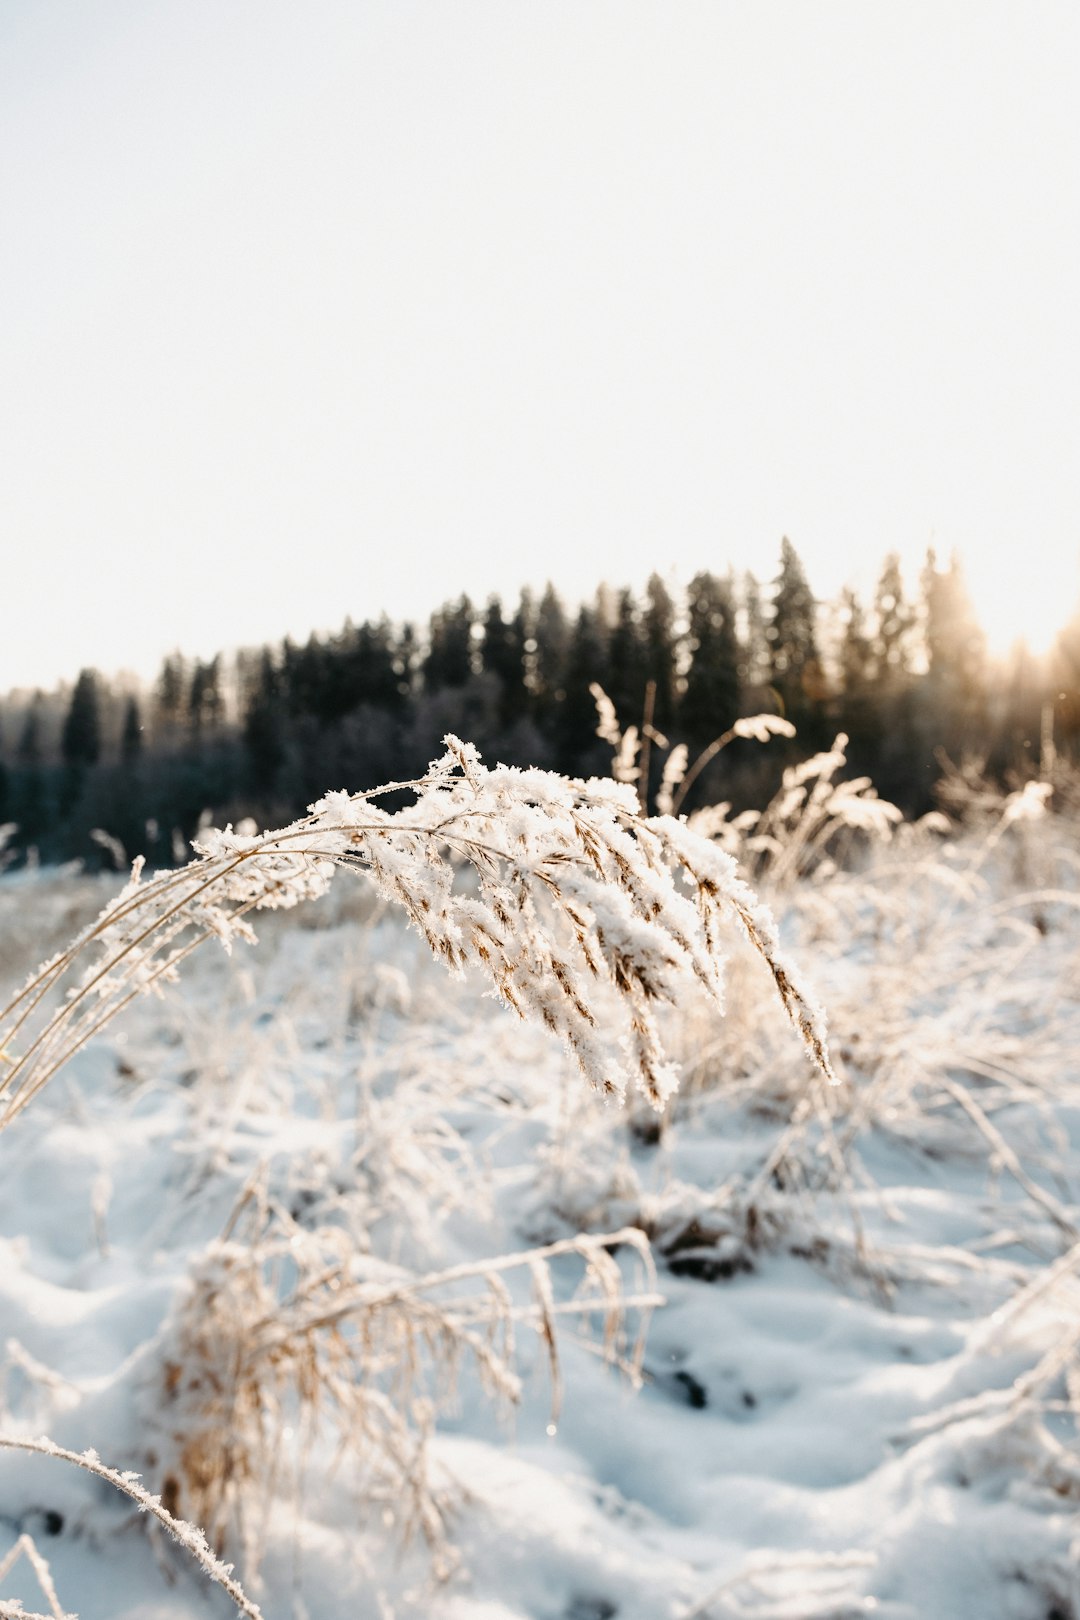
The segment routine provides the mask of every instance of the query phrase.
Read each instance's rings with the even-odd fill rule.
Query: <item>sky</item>
[[[603,579],[640,586],[653,568],[684,584],[699,567],[775,573],[781,538],[791,536],[819,597],[852,583],[869,595],[886,551],[900,552],[913,590],[926,547],[959,552],[993,645],[1044,641],[1080,599],[1080,216],[1080,7],[1046,0],[753,0],[341,0],[0,0],[0,689],[72,678],[83,665],[150,674],[173,646],[199,656],[378,615],[423,618],[442,600],[552,582],[573,602]]]

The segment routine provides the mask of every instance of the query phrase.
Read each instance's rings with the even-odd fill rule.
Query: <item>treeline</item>
[[[797,739],[768,749],[737,742],[697,781],[693,801],[757,802],[774,787],[782,764],[827,745],[839,729],[850,735],[850,766],[913,814],[930,807],[944,757],[977,757],[991,775],[1031,774],[1048,742],[1074,752],[1080,728],[1080,622],[1065,629],[1050,660],[1034,661],[1019,648],[1005,666],[992,666],[958,566],[928,557],[916,590],[909,593],[894,555],[886,559],[870,604],[846,590],[838,602],[816,603],[794,547],[784,539],[777,577],[764,587],[750,574],[700,572],[677,601],[655,573],[639,601],[631,590],[601,587],[594,600],[570,613],[550,584],[537,600],[527,590],[509,609],[494,596],[480,609],[465,596],[436,610],[425,629],[379,620],[345,624],[338,634],[200,661],[169,655],[152,689],[124,688],[87,669],[68,690],[11,694],[0,702],[0,822],[18,825],[7,847],[18,858],[117,862],[141,852],[158,863],[179,859],[201,819],[281,823],[330,787],[358,788],[419,775],[449,730],[476,742],[488,758],[587,775],[609,770],[610,747],[598,739],[591,682],[603,685],[624,724],[641,724],[647,703],[655,732],[700,751],[742,714],[773,711],[795,723]],[[662,747],[653,747],[653,770],[660,770]]]

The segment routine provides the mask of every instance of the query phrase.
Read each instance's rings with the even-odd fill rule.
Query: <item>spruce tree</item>
[[[935,553],[930,549],[922,575],[928,664],[924,725],[931,734],[927,739],[943,746],[952,753],[974,742],[984,724],[986,691],[985,640],[973,610],[958,558],[954,554],[946,571],[938,570]]]
[[[166,656],[163,662],[154,693],[154,715],[156,727],[167,735],[173,734],[183,716],[185,696],[187,682],[184,661],[180,652]]]
[[[929,550],[923,576],[925,599],[927,655],[931,679],[948,687],[967,700],[982,692],[985,686],[985,639],[974,612],[958,558],[954,554],[946,571],[938,571],[934,551]]]
[[[642,624],[644,645],[646,679],[654,683],[653,723],[662,733],[670,730],[675,721],[676,685],[675,605],[660,575],[653,571],[646,585],[646,598]]]
[[[224,714],[224,704],[220,686],[220,657],[216,656],[206,663],[196,659],[193,667],[188,696],[188,720],[192,732],[197,739],[206,730],[213,729],[220,725]]]
[[[423,665],[423,682],[426,693],[435,694],[446,688],[459,688],[467,683],[473,670],[473,630],[475,614],[468,596],[463,595],[455,602],[446,604],[431,615],[428,650]]]
[[[393,626],[384,614],[377,622],[365,621],[349,635],[348,643],[336,659],[335,716],[342,716],[362,706],[380,708],[393,713],[399,713],[403,703]]]
[[[873,648],[866,630],[865,612],[855,591],[845,587],[841,596],[842,637],[839,650],[839,668],[842,693],[846,704],[865,699],[873,665]]]
[[[536,615],[531,671],[535,711],[542,730],[549,733],[557,710],[565,694],[565,680],[570,631],[562,603],[550,581],[541,596]]]
[[[600,677],[604,665],[605,643],[604,629],[596,609],[582,605],[572,631],[567,656],[564,695],[557,711],[555,730],[558,769],[569,774],[586,773],[603,768],[605,747],[596,736],[597,710],[589,686]]]
[[[525,647],[528,629],[525,617],[528,607],[527,598],[523,601],[513,619],[508,622],[504,619],[500,597],[491,595],[483,621],[483,638],[481,648],[482,668],[496,678],[499,687],[498,710],[500,723],[504,726],[511,724],[525,712],[527,695],[525,684]]]
[[[260,655],[258,672],[248,699],[243,728],[244,741],[252,786],[257,796],[270,797],[285,756],[283,733],[285,709],[281,678],[269,649],[263,648]]]
[[[628,588],[618,591],[614,621],[608,641],[605,674],[591,677],[600,681],[614,705],[622,728],[641,724],[648,676],[648,655],[641,621],[633,594]]]
[[[36,842],[47,830],[51,819],[49,802],[42,765],[41,721],[42,692],[36,691],[24,717],[16,753],[18,772],[16,789],[13,795],[13,818],[19,826],[19,839],[24,848]]]
[[[130,694],[126,701],[120,741],[120,758],[125,767],[132,767],[137,763],[142,753],[143,739],[139,705],[136,696]]]
[[[743,576],[743,600],[742,611],[743,633],[740,639],[739,676],[740,689],[739,704],[743,714],[761,708],[771,677],[770,657],[764,606],[760,582],[752,572],[748,571]]]
[[[895,687],[903,682],[910,672],[910,636],[916,620],[915,612],[905,601],[902,577],[897,553],[890,553],[885,560],[875,593],[875,630],[873,645],[876,681],[882,686]]]
[[[63,725],[61,737],[61,752],[65,765],[72,770],[82,770],[97,763],[101,750],[101,726],[98,678],[94,671],[84,669],[78,676]]]
[[[723,733],[739,715],[740,656],[732,578],[720,578],[705,570],[695,575],[688,588],[687,602],[689,665],[680,707],[680,729],[699,749]]]
[[[781,697],[786,713],[792,718],[805,717],[812,704],[821,694],[821,668],[817,650],[815,604],[800,560],[790,540],[785,537],[782,542],[779,574],[775,580],[770,616],[766,629],[769,650],[771,683]]]

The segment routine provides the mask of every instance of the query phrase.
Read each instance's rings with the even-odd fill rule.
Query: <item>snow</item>
[[[25,1534],[48,1564],[62,1610],[88,1620],[186,1620],[238,1610],[199,1566],[214,1550],[170,1542],[125,1493],[65,1458],[92,1450],[135,1492],[163,1493],[175,1432],[201,1397],[185,1385],[174,1411],[161,1393],[193,1286],[248,1240],[251,1207],[263,1198],[282,1241],[258,1284],[288,1296],[315,1245],[342,1254],[342,1286],[389,1287],[573,1236],[635,1226],[651,1236],[662,1304],[649,1323],[639,1382],[604,1360],[601,1313],[552,1316],[564,1395],[554,1424],[548,1350],[525,1318],[536,1290],[529,1268],[501,1273],[513,1311],[522,1402],[508,1415],[463,1354],[456,1381],[429,1379],[421,1350],[411,1394],[378,1382],[421,1433],[428,1399],[438,1408],[425,1462],[447,1529],[401,1546],[405,1483],[373,1483],[338,1443],[339,1408],[326,1396],[319,1430],[283,1384],[264,1413],[275,1467],[242,1482],[243,1534],[231,1516],[223,1554],[267,1620],[734,1620],[926,1620],[1060,1620],[1080,1614],[1075,1538],[1080,1476],[1073,1423],[1080,1316],[1076,1227],[1078,929],[1075,908],[1055,903],[1042,930],[1001,920],[1023,916],[1006,839],[995,839],[991,867],[919,847],[870,880],[793,891],[779,920],[784,945],[820,993],[843,1068],[831,1124],[851,1175],[829,1186],[830,1136],[817,1116],[791,1128],[811,1068],[781,1016],[769,975],[748,951],[731,962],[728,1020],[689,1004],[666,1024],[688,1082],[659,1138],[643,1105],[620,1110],[591,1095],[556,1041],[514,1019],[472,980],[452,983],[397,914],[350,891],[259,923],[260,945],[194,956],[166,997],[137,1003],[81,1052],[0,1138],[0,1431],[28,1442],[47,1433],[52,1456],[0,1448],[0,1565]],[[4,971],[16,982],[104,900],[99,884],[71,873],[0,885]],[[2,1603],[50,1611],[32,1560],[19,1557],[0,1581]],[[549,1273],[557,1313],[582,1280],[583,1261],[559,1253]],[[615,1257],[628,1293],[651,1290],[625,1243]],[[979,877],[966,895],[925,873],[948,864]],[[620,1353],[629,1359],[641,1312],[629,1308]],[[472,1281],[428,1291],[459,1304]],[[990,1140],[963,1098],[994,1125]]]

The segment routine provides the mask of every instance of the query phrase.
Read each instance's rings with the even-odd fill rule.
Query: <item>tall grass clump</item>
[[[43,962],[0,1012],[0,1131],[13,1123],[64,1065],[139,996],[174,983],[188,957],[206,943],[255,942],[250,916],[323,897],[342,868],[368,881],[382,900],[402,909],[435,958],[457,975],[471,968],[509,1009],[561,1039],[592,1088],[613,1101],[638,1094],[659,1111],[679,1082],[657,1013],[682,1006],[692,986],[723,1011],[727,942],[739,936],[752,947],[824,1084],[833,1082],[822,1014],[781,949],[772,916],[737,871],[733,855],[670,813],[649,815],[627,782],[569,780],[545,771],[484,766],[474,748],[448,736],[444,753],[422,778],[356,794],[329,792],[297,823],[268,833],[205,830],[188,865],[148,875],[138,860],[125,887],[67,947]],[[118,1485],[180,1539],[247,1614],[254,1612],[216,1556],[228,1542],[256,1554],[242,1508],[246,1484],[271,1477],[284,1416],[331,1414],[342,1444],[355,1453],[369,1498],[405,1502],[405,1529],[418,1528],[436,1551],[444,1547],[442,1503],[425,1465],[427,1435],[438,1394],[467,1361],[497,1399],[517,1399],[513,1325],[524,1320],[539,1334],[559,1390],[558,1329],[565,1317],[598,1335],[603,1355],[635,1376],[642,1342],[625,1330],[626,1313],[652,1307],[648,1242],[639,1228],[562,1240],[470,1267],[416,1274],[379,1268],[331,1224],[305,1230],[266,1197],[244,1201],[243,1218],[204,1254],[159,1338],[144,1385],[148,1465],[156,1472],[159,1495],[83,1453],[8,1436],[0,1442],[74,1461]],[[557,1300],[549,1267],[581,1266],[583,1287],[570,1299]],[[640,1287],[628,1291],[612,1253],[636,1254],[646,1270]],[[503,1279],[520,1271],[530,1286],[525,1299]],[[184,1520],[200,1519],[215,1549]]]
[[[146,878],[139,860],[126,887],[68,947],[41,965],[0,1013],[0,1130],[9,1125],[65,1062],[137,996],[172,983],[186,957],[210,939],[230,950],[237,940],[255,941],[248,914],[320,897],[343,866],[365,875],[384,898],[403,907],[432,952],[454,972],[476,967],[515,1014],[541,1022],[565,1042],[591,1085],[621,1099],[634,1085],[658,1108],[677,1086],[677,1074],[664,1049],[654,1013],[696,979],[719,1009],[724,1008],[724,933],[740,932],[764,959],[787,1013],[822,1072],[830,1072],[821,1012],[781,952],[771,915],[737,873],[732,856],[670,815],[645,816],[631,787],[607,780],[571,781],[545,771],[483,766],[474,748],[448,736],[446,753],[422,779],[357,794],[329,793],[292,826],[260,835],[210,829],[198,841],[193,863]],[[413,799],[404,809],[386,810],[376,800],[407,791]],[[614,990],[599,1013],[599,988]]]

